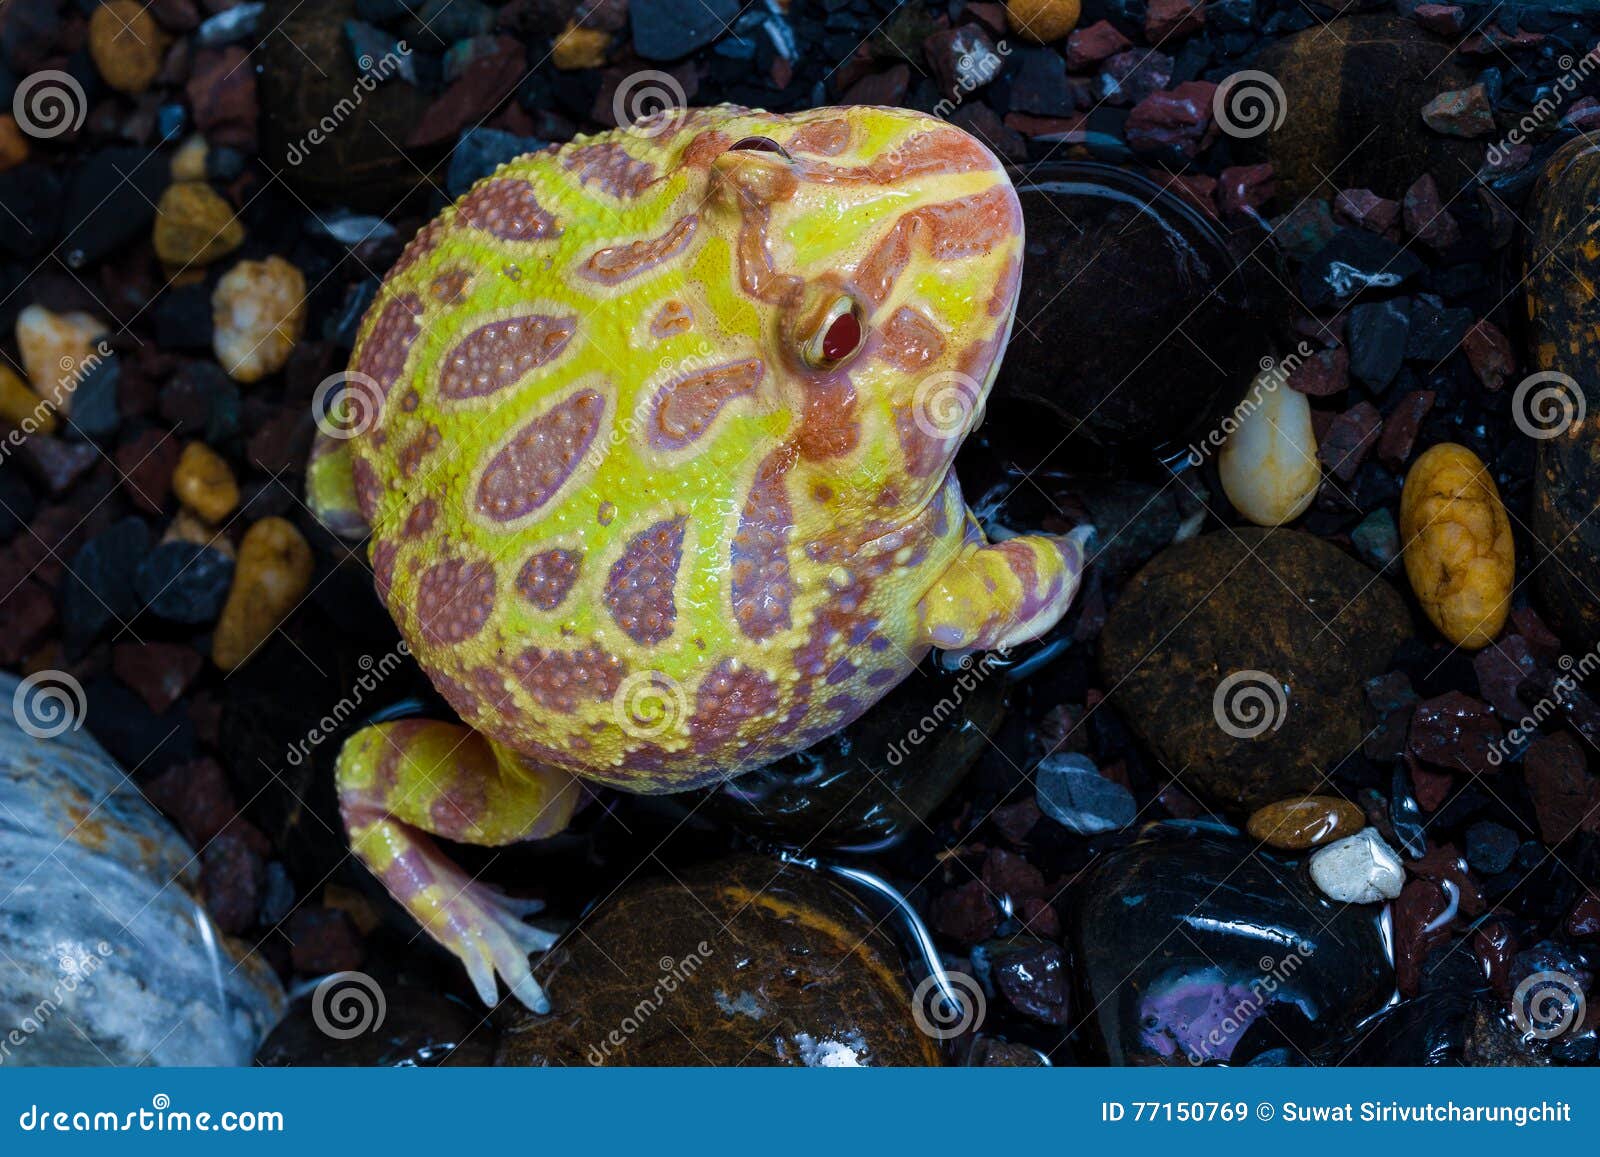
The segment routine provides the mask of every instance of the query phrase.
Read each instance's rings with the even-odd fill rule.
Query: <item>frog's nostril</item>
[[[790,156],[786,149],[777,142],[769,138],[758,136],[750,136],[741,139],[730,146],[728,151],[757,151],[775,154],[789,161]]]

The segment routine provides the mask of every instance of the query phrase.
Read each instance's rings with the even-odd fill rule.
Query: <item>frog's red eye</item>
[[[790,159],[788,152],[777,142],[765,137],[755,136],[750,136],[741,139],[729,147],[729,151],[757,151],[770,153],[780,156],[786,160]]]
[[[821,323],[804,350],[805,361],[814,369],[832,369],[854,355],[863,344],[864,328],[859,309],[850,297],[840,297],[823,316]]]

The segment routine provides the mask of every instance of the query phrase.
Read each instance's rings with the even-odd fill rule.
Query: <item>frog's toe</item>
[[[330,532],[348,541],[359,541],[371,531],[360,510],[355,478],[354,458],[350,440],[331,436],[320,429],[315,438],[307,466],[306,481],[306,502],[316,517]]]
[[[529,961],[530,954],[548,951],[558,939],[555,933],[524,923],[521,918],[528,910],[526,903],[506,897],[479,883],[470,883],[458,901],[467,909],[464,922],[473,931],[455,949],[465,964],[470,980],[484,1003],[491,1006],[497,1003],[496,973],[503,978],[509,991],[532,1011],[542,1014],[550,1011],[549,1000],[533,976]]]
[[[970,541],[919,604],[920,642],[947,650],[998,650],[1038,637],[1051,629],[1068,609],[1079,587],[1093,527],[1081,526],[1065,536],[1025,535],[990,545],[979,536]]]

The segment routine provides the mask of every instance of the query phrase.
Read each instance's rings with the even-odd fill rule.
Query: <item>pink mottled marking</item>
[[[802,127],[793,134],[789,141],[789,148],[792,153],[808,153],[826,156],[837,156],[843,153],[849,145],[851,130],[849,122],[843,118],[818,121]]]
[[[494,608],[496,582],[493,565],[485,560],[447,559],[430,565],[420,578],[414,602],[418,623],[428,643],[435,646],[457,644],[476,635],[487,621]]]
[[[591,255],[578,271],[584,278],[609,286],[615,286],[645,272],[678,255],[691,240],[699,219],[691,214],[680,219],[659,237],[601,248]]]
[[[576,328],[576,318],[528,314],[489,323],[477,328],[456,344],[445,360],[439,383],[440,392],[445,398],[466,399],[491,395],[517,382],[531,371],[548,363],[565,349]]]
[[[412,478],[420,468],[424,458],[442,444],[442,436],[438,427],[431,424],[425,430],[410,441],[400,452],[397,459],[401,475],[405,478]]]
[[[478,510],[492,519],[503,522],[523,517],[547,503],[574,472],[596,433],[605,412],[605,400],[597,391],[585,388],[526,425],[488,461],[479,484],[477,498]]]
[[[665,385],[657,395],[654,405],[654,422],[649,436],[650,444],[660,449],[681,450],[696,441],[712,424],[723,407],[736,398],[753,393],[762,379],[764,364],[756,359],[748,359],[696,371]]]
[[[362,344],[360,354],[350,369],[372,379],[385,399],[403,371],[410,350],[420,331],[418,318],[422,311],[421,302],[415,294],[405,293],[393,298],[383,306],[376,321]]]
[[[614,696],[622,678],[623,665],[617,657],[594,647],[573,651],[555,651],[534,647],[525,651],[513,661],[512,670],[519,682],[540,705],[552,711],[571,714],[581,700],[606,701]]]
[[[563,163],[584,186],[594,185],[613,197],[620,199],[636,198],[656,177],[655,168],[650,162],[634,158],[616,142],[608,141],[581,146],[565,153]]]
[[[424,498],[409,514],[403,528],[403,533],[406,538],[419,539],[425,537],[434,524],[438,511],[438,504],[434,498]]]
[[[524,599],[540,610],[553,611],[561,604],[576,582],[580,572],[582,552],[568,549],[552,549],[534,554],[523,565],[517,578],[517,589]]]
[[[890,318],[883,329],[880,349],[883,357],[899,369],[909,372],[924,368],[938,358],[944,351],[945,341],[937,326],[922,313],[909,307],[901,306]]]
[[[695,748],[702,752],[711,751],[736,736],[745,723],[773,714],[779,705],[776,683],[767,674],[726,658],[708,673],[697,690],[695,711],[690,726]]]
[[[789,572],[788,547],[794,521],[785,481],[795,455],[781,450],[770,454],[761,464],[747,498],[730,551],[733,614],[743,634],[756,641],[763,640],[791,626],[792,585]]]
[[[374,468],[368,459],[357,453],[352,455],[352,470],[358,508],[363,519],[370,525],[375,521],[378,505],[383,493],[383,487]]]
[[[373,541],[371,557],[375,589],[381,600],[387,604],[392,586],[398,554],[398,545],[391,540],[383,539]]]
[[[452,677],[436,670],[429,670],[429,678],[441,695],[462,718],[470,720],[478,714],[481,708],[479,697],[470,689]]]
[[[459,219],[469,227],[508,241],[530,242],[559,236],[560,230],[552,216],[540,206],[534,186],[527,181],[514,178],[491,178],[478,183],[458,203]]]
[[[687,517],[681,516],[657,522],[635,536],[628,544],[609,572],[603,598],[613,620],[634,642],[646,645],[659,643],[671,635],[676,623],[675,585],[680,564]]]
[[[662,305],[653,319],[650,327],[652,335],[658,339],[663,339],[684,333],[693,328],[694,316],[691,306],[680,300],[672,299]]]

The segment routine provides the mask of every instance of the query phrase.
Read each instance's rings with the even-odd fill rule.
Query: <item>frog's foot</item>
[[[359,541],[369,533],[370,529],[359,508],[355,481],[353,453],[350,440],[333,437],[320,429],[315,437],[307,467],[306,480],[306,494],[307,504],[320,522],[332,533],[349,541]]]
[[[1085,525],[1064,536],[1028,535],[990,544],[980,534],[969,539],[960,554],[919,603],[920,642],[948,650],[985,650],[1006,648],[1040,636],[1053,627],[1069,607],[1079,587],[1092,528]]]
[[[497,1003],[496,974],[504,978],[511,992],[534,1012],[548,1012],[549,1005],[529,966],[528,953],[547,950],[557,937],[523,922],[521,917],[539,909],[538,902],[509,898],[471,877],[443,854],[429,835],[477,845],[496,846],[553,835],[567,825],[579,797],[577,783],[567,772],[531,763],[463,725],[412,719],[367,726],[348,740],[339,754],[337,774],[341,811],[356,854],[429,934],[461,958],[480,997],[489,1005]]]

